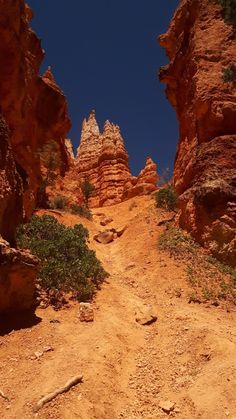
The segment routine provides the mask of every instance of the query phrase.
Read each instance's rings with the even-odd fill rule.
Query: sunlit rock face
[[[67,112],[66,98],[55,82],[50,69],[41,77],[37,74],[44,55],[39,39],[29,27],[29,22],[32,17],[32,12],[23,0],[0,0],[0,102],[0,234],[3,238],[0,247],[0,311],[10,311],[28,309],[34,302],[34,284],[37,273],[37,263],[33,257],[10,247],[15,245],[15,233],[16,227],[22,220],[30,217],[35,207],[37,200],[38,191],[42,182],[42,166],[40,158],[40,151],[47,142],[53,140],[57,142],[62,163],[60,171],[62,175],[68,166],[68,156],[64,141],[67,132],[70,127],[70,123]]]
[[[64,139],[70,126],[67,110],[66,98],[55,82],[50,69],[41,77],[37,74],[44,55],[39,39],[29,27],[29,21],[33,15],[30,9],[22,0],[6,0],[0,2],[0,35],[1,39],[0,48],[1,65],[0,70],[0,101],[1,111],[9,127],[11,147],[18,170],[23,182],[24,192],[23,196],[25,215],[29,218],[35,206],[37,193],[41,180],[39,150],[48,141],[53,139],[59,143],[64,164],[67,165],[67,156],[65,150]]]
[[[157,169],[156,165],[151,158],[147,158],[145,167],[144,168],[137,177],[133,176],[129,178],[125,184],[123,198],[128,199],[140,195],[147,195],[153,192],[157,189],[156,185],[158,180]]]
[[[101,133],[96,119],[95,112],[93,110],[88,119],[85,119],[83,123],[80,144],[78,148],[76,157],[70,159],[70,170],[63,179],[58,179],[56,186],[52,192],[54,195],[59,192],[68,197],[70,203],[76,203],[80,204],[84,202],[81,186],[86,178],[94,187],[94,191],[89,200],[90,207],[97,207],[113,205],[134,196],[148,194],[156,190],[157,178],[157,169],[155,164],[151,159],[147,159],[146,167],[141,172],[138,177],[133,177],[130,172],[129,163],[129,157],[119,127],[108,121],[107,120]],[[71,157],[71,143],[67,141],[67,147]]]
[[[160,45],[165,48],[170,61],[169,65],[160,70],[160,80],[167,84],[166,95],[176,111],[180,128],[180,136],[174,171],[174,184],[180,196],[180,207],[179,220],[180,226],[190,231],[195,238],[221,260],[236,265],[236,240],[235,236],[236,220],[236,87],[233,82],[225,82],[222,77],[226,69],[236,62],[236,46],[233,26],[225,23],[220,6],[208,0],[182,0],[173,18],[167,33],[159,38]]]

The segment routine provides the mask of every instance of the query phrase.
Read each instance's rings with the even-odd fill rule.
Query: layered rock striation
[[[44,54],[39,41],[35,34],[29,27],[29,22],[32,17],[32,12],[23,0],[0,0],[0,59],[1,63],[0,72],[0,213],[0,234],[3,239],[0,250],[0,311],[10,311],[14,309],[26,309],[31,306],[34,296],[34,283],[37,272],[37,263],[35,258],[20,251],[10,248],[8,242],[11,246],[15,245],[15,231],[17,224],[31,216],[37,202],[38,191],[42,182],[42,164],[40,156],[42,147],[49,141],[53,140],[57,142],[60,153],[61,165],[60,169],[61,175],[68,166],[68,157],[64,141],[67,132],[70,126],[67,110],[67,103],[64,95],[55,82],[50,69],[41,78],[38,73]]]
[[[236,46],[233,26],[224,21],[221,7],[215,2],[207,0],[182,0],[174,16],[167,33],[159,38],[160,44],[165,48],[170,61],[169,65],[160,70],[160,80],[167,84],[166,95],[176,111],[180,128],[180,136],[174,171],[174,182],[176,189],[180,196],[180,207],[179,220],[180,226],[188,230],[201,244],[210,249],[212,253],[224,261],[236,265],[236,240],[235,236],[236,222],[236,89],[235,82],[225,79],[224,74],[236,61]]]
[[[102,132],[101,133],[96,119],[95,112],[93,110],[88,119],[85,119],[83,123],[80,144],[78,148],[76,157],[73,158],[71,143],[66,139],[67,146],[70,157],[70,169],[64,179],[57,181],[56,186],[50,193],[60,193],[68,197],[69,202],[81,204],[84,200],[82,189],[83,182],[87,180],[93,185],[94,190],[89,199],[89,207],[99,207],[112,205],[121,202],[134,196],[148,194],[156,190],[158,177],[156,164],[149,158],[144,169],[137,178],[131,175],[129,165],[129,157],[120,130],[118,126],[106,121]]]

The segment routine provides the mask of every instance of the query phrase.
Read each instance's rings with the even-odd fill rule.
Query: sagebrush
[[[80,216],[88,219],[92,219],[92,213],[89,207],[86,205],[85,204],[81,205],[76,204],[72,204],[70,208],[72,214],[80,215]]]
[[[72,228],[61,225],[53,216],[45,215],[41,217],[33,216],[30,222],[19,227],[18,228],[16,237],[18,246],[22,248],[28,249],[41,260],[39,277],[41,286],[46,289],[55,289],[67,292],[71,291],[75,292],[79,301],[87,301],[91,299],[96,290],[108,275],[97,258],[95,252],[89,249],[86,242],[88,235],[88,231],[81,225],[76,225]]]
[[[221,300],[228,300],[235,304],[236,304],[236,271],[231,267],[217,260],[212,256],[207,255],[202,251],[201,247],[189,234],[178,228],[170,224],[165,231],[159,236],[158,243],[158,248],[163,251],[167,252],[176,259],[181,259],[185,267],[187,280],[193,290],[190,297],[190,301],[197,302],[211,301],[215,304],[218,305]]]
[[[67,197],[66,197],[62,195],[57,195],[51,199],[50,202],[50,208],[53,209],[64,210],[66,209],[68,205],[68,201]]]

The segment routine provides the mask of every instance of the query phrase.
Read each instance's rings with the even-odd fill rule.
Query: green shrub
[[[88,232],[82,225],[75,225],[72,229],[61,224],[52,216],[45,215],[41,217],[33,216],[28,224],[22,225],[17,229],[17,245],[22,248],[30,249],[33,254],[39,257],[41,261],[40,276],[40,283],[43,288],[48,289],[55,289],[67,292],[70,291],[75,291],[77,296],[80,301],[85,301],[91,299],[96,289],[108,275],[97,258],[95,252],[89,249],[86,243]]]
[[[185,267],[187,283],[194,289],[194,293],[190,295],[189,302],[199,302],[211,301],[216,305],[218,305],[220,300],[227,300],[236,305],[236,270],[227,265],[224,264],[214,258],[213,256],[207,255],[201,249],[200,245],[197,244],[194,239],[182,230],[168,224],[168,228],[160,236],[158,242],[158,247],[160,250],[167,251],[170,255],[176,259],[181,259]]]
[[[50,204],[50,208],[55,209],[61,210],[65,210],[68,204],[68,200],[65,196],[61,195],[58,195],[51,199]]]
[[[223,69],[222,73],[222,77],[223,81],[227,83],[230,82],[234,84],[235,86],[236,82],[236,66],[233,64],[228,67]]]
[[[168,185],[168,186],[159,190],[155,195],[156,202],[156,206],[159,208],[163,208],[167,210],[175,210],[177,206],[177,201],[178,197],[177,194],[172,185]]]
[[[222,6],[223,10],[223,16],[226,23],[231,24],[234,26],[236,25],[236,0],[217,0],[218,3]]]
[[[92,219],[92,214],[88,206],[86,205],[81,205],[81,206],[77,204],[73,204],[70,209],[72,214],[80,215],[80,216],[88,219]]]

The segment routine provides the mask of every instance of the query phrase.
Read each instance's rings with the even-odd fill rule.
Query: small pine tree
[[[88,202],[90,197],[94,194],[95,190],[95,186],[91,184],[88,178],[86,176],[81,186],[82,191],[86,205],[88,206]]]
[[[232,84],[236,85],[236,66],[233,64],[229,66],[228,67],[223,69],[222,74],[222,78],[224,82],[229,83],[234,83]]]
[[[61,159],[60,155],[59,144],[54,140],[49,140],[39,151],[39,157],[42,164],[46,170],[46,172],[43,177],[38,193],[38,206],[44,206],[47,200],[46,190],[47,186],[52,185],[55,179],[57,170],[60,170],[61,164]]]
[[[225,22],[234,26],[235,28],[236,24],[236,0],[217,0],[220,5],[222,6],[223,10],[223,14]]]
[[[50,141],[46,143],[40,151],[40,159],[47,170],[46,175],[46,179],[49,183],[53,181],[55,178],[55,171],[60,169],[61,165],[61,160],[60,155],[59,144],[54,140],[50,140]]]

